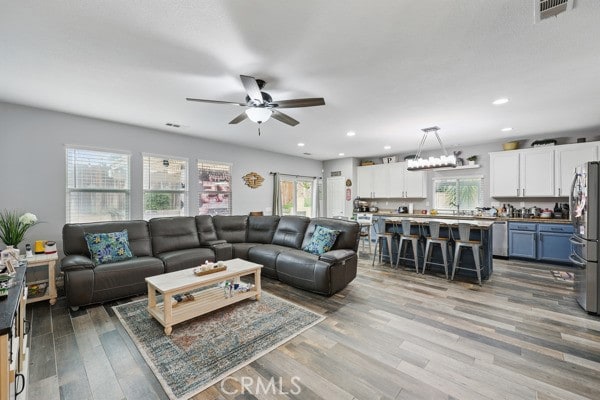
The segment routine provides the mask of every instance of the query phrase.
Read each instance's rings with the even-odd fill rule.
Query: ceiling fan
[[[300,122],[277,109],[307,107],[326,105],[323,98],[308,98],[273,101],[272,97],[267,93],[261,91],[267,82],[250,76],[239,75],[247,94],[245,103],[230,102],[226,101],[198,99],[194,98],[186,98],[187,101],[191,101],[218,104],[227,104],[240,106],[248,108],[244,112],[239,115],[229,122],[229,124],[237,124],[248,118],[252,121],[260,124],[267,121],[271,117],[290,126],[296,126]],[[260,125],[259,127],[259,136],[260,134]]]

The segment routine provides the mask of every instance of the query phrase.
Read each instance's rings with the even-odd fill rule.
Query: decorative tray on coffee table
[[[226,265],[222,265],[220,266],[216,264],[210,264],[206,265],[194,268],[194,274],[197,276],[201,276],[226,270],[227,266]],[[204,267],[208,267],[208,269],[202,270],[201,268]]]

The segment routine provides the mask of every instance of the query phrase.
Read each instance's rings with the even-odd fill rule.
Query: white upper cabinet
[[[569,196],[571,183],[573,178],[575,167],[589,161],[599,161],[598,145],[594,143],[581,143],[561,146],[557,146],[555,153],[555,177],[556,181],[555,196],[560,197],[565,197]]]
[[[525,197],[550,197],[554,196],[555,187],[554,174],[554,149],[542,148],[521,152],[520,168],[521,172],[520,187],[521,191],[520,196]]]
[[[510,151],[490,153],[490,197],[554,197],[555,186],[554,179],[554,149],[543,148],[518,151]]]
[[[510,151],[505,152],[490,153],[490,197],[517,197],[520,193],[520,156],[518,152]]]
[[[424,198],[427,196],[426,183],[426,175],[424,171],[406,171],[407,162],[400,163],[381,164],[370,166],[357,167],[357,174],[358,186],[357,193],[360,198]]]
[[[384,198],[388,197],[389,187],[389,171],[387,167],[388,164],[380,164],[378,165],[358,167],[357,172],[358,187],[357,192],[358,196],[362,198]]]

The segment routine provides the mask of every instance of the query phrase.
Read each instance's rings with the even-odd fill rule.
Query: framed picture
[[[11,258],[11,259],[6,260],[5,263],[7,269],[7,273],[10,275],[14,275],[16,273],[16,269],[19,265],[17,260]]]

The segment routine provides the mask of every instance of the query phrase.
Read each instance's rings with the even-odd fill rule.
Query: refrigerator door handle
[[[574,264],[580,267],[584,267],[585,265],[585,261],[583,260],[578,256],[574,253],[570,253],[572,254],[569,257],[570,261]],[[573,258],[576,257],[577,259]],[[579,261],[580,260],[582,261]]]

